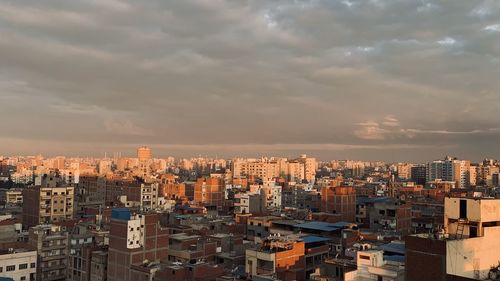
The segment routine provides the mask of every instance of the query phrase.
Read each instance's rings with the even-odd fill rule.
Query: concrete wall
[[[460,240],[451,240],[447,241],[447,247],[446,266],[447,274],[460,276],[470,278],[479,278],[483,279],[487,276],[491,266],[497,266],[500,260],[500,227],[488,227],[484,229],[484,236],[475,238]]]
[[[479,222],[480,221],[485,222],[500,221],[500,199],[466,199],[462,198],[462,200],[467,200],[467,216],[468,220],[473,221]],[[445,198],[445,216],[452,219],[459,219],[460,202],[461,198]]]
[[[26,278],[23,280],[30,280],[30,274],[36,275],[37,251],[29,251],[27,252],[23,252],[15,253],[0,255],[0,266],[3,270],[0,274],[1,277],[5,277],[14,279],[16,281],[20,281],[22,277]],[[15,266],[15,271],[7,271],[6,267],[11,265]],[[22,269],[18,266],[22,264],[28,267],[24,269]],[[35,263],[35,267],[31,267],[31,263]]]

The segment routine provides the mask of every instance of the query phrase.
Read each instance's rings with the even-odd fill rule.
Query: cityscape
[[[4,0],[0,2],[0,281],[445,281],[500,280],[500,75],[500,0],[70,0]]]
[[[274,157],[221,159],[203,157],[184,159],[158,157],[148,145],[137,148],[135,157],[123,157],[118,153],[102,158],[84,158],[29,156],[0,156],[0,246],[0,272],[10,280],[156,280],[424,280],[496,280],[499,266],[500,204],[500,162],[489,159],[477,163],[448,156],[424,163],[393,163],[346,160],[321,161],[303,154],[294,158]]]

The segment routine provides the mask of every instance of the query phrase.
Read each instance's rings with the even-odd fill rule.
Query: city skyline
[[[159,154],[177,156],[216,155],[220,157],[309,154],[320,159],[354,159],[392,161],[428,161],[442,155],[455,155],[463,159],[500,158],[500,128],[495,118],[500,102],[498,77],[500,73],[500,4],[494,1],[315,1],[203,1],[199,0],[139,3],[131,1],[104,0],[100,1],[7,1],[0,4],[0,96],[1,112],[0,154],[88,155],[95,156],[114,151],[127,151],[146,143]]]

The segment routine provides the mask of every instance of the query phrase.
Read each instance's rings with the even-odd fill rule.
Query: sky
[[[156,156],[186,156],[205,155],[223,157],[272,155],[294,156],[305,153],[320,159],[354,159],[396,161],[428,161],[450,155],[477,161],[486,157],[500,159],[500,1],[455,0],[451,1],[411,0],[168,0],[123,1],[119,0],[31,1],[5,0],[0,2],[0,155],[27,154],[96,156],[117,152],[133,155],[135,147],[149,144]]]

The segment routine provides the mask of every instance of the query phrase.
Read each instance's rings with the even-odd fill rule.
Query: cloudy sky
[[[216,155],[223,156],[295,155],[304,152],[322,159],[339,159],[343,158],[422,161],[438,158],[446,154],[477,160],[487,157],[500,158],[500,1],[363,0],[168,0],[122,1],[118,0],[44,1],[0,1],[0,155],[43,153],[47,155],[100,155],[120,151],[124,154],[133,154],[136,146],[145,144],[153,147],[156,156]]]

